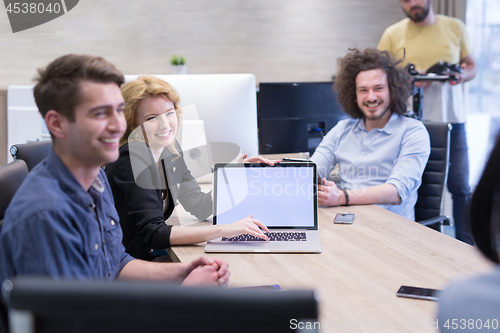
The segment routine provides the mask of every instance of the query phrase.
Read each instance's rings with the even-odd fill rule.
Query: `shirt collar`
[[[386,125],[382,128],[378,129],[379,128],[373,129],[380,132],[385,132],[385,133],[390,135],[391,134],[396,130],[397,126],[397,120],[399,116],[395,113],[393,113],[390,118]],[[365,118],[359,118],[356,122],[353,131],[357,132],[361,131],[368,132],[368,131],[365,126],[365,121],[364,123]]]
[[[48,155],[44,162],[46,167],[51,174],[58,182],[62,190],[76,203],[85,208],[93,207],[94,199],[89,192],[84,189],[74,176],[64,164],[56,153],[51,149]],[[91,186],[90,192],[96,192],[99,194],[103,192],[105,188],[103,184],[104,184],[101,178],[101,170]]]
[[[94,180],[92,184],[91,183],[91,188],[93,188],[96,192],[101,193],[103,193],[105,189],[104,185],[101,179],[98,175]]]

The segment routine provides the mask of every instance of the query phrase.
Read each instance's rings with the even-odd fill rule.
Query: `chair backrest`
[[[1,187],[0,196],[0,230],[2,225],[5,212],[15,193],[28,174],[28,169],[26,163],[22,160],[17,160],[1,167],[0,168],[0,189]],[[2,299],[0,303],[0,332],[9,332],[8,325],[7,311]]]
[[[49,152],[52,148],[52,141],[48,140],[46,141],[40,141],[14,145],[10,147],[10,152],[14,159],[15,160],[24,160],[28,167],[29,172],[41,161],[47,156]]]
[[[202,287],[182,287],[159,282],[121,281],[109,282],[65,280],[58,281],[45,278],[25,276],[7,280],[2,284],[2,294],[16,313],[17,319],[24,312],[24,328],[36,327],[38,332],[91,332],[95,333],[106,332],[151,332],[289,332],[294,318],[298,321],[307,320],[317,321],[318,305],[314,291],[308,290],[271,291],[267,290],[237,290]]]
[[[415,217],[416,221],[420,221],[437,216],[442,215],[443,199],[444,188],[447,179],[449,163],[449,148],[451,124],[447,123],[431,122],[423,122],[427,129],[430,137],[431,151],[428,162],[422,176],[422,183],[418,191],[418,199],[415,208]]]
[[[0,168],[0,189],[1,187],[0,196],[0,221],[3,221],[4,215],[7,208],[12,198],[17,190],[28,174],[28,168],[26,164],[23,160],[16,160]]]

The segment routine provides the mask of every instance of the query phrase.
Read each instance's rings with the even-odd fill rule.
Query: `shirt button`
[[[113,227],[115,225],[115,221],[113,220],[110,221],[110,222]]]
[[[151,254],[155,251],[153,249],[150,249],[149,253]]]
[[[176,185],[178,190],[180,188],[180,184],[178,183]]]
[[[360,154],[364,155],[366,153],[363,152]]]
[[[103,247],[105,244],[105,240],[102,241]]]
[[[95,246],[95,250],[98,250],[98,244],[96,242]]]
[[[176,171],[176,167],[174,167],[176,166],[172,167],[172,172],[174,173]]]

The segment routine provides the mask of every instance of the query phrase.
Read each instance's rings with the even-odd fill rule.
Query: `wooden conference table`
[[[411,331],[418,332],[433,331],[437,308],[437,302],[408,299],[396,297],[396,291],[402,285],[442,289],[452,280],[490,271],[493,266],[473,247],[373,205],[362,206],[319,208],[319,229],[322,246],[322,254],[208,254],[228,261],[231,274],[229,287],[236,287],[278,284],[284,289],[316,289],[320,296],[320,319],[323,330],[362,331]],[[204,244],[172,247],[170,254],[175,260],[188,261],[204,254]],[[338,212],[355,214],[355,222],[351,225],[333,224],[333,218]],[[201,222],[197,224],[208,224],[211,222]]]

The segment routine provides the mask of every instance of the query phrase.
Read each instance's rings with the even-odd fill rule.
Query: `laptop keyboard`
[[[272,232],[268,233],[264,233],[269,239],[269,241],[306,241],[306,232]],[[223,237],[221,241],[265,241],[264,239],[248,234],[243,234],[238,236],[230,238]]]

